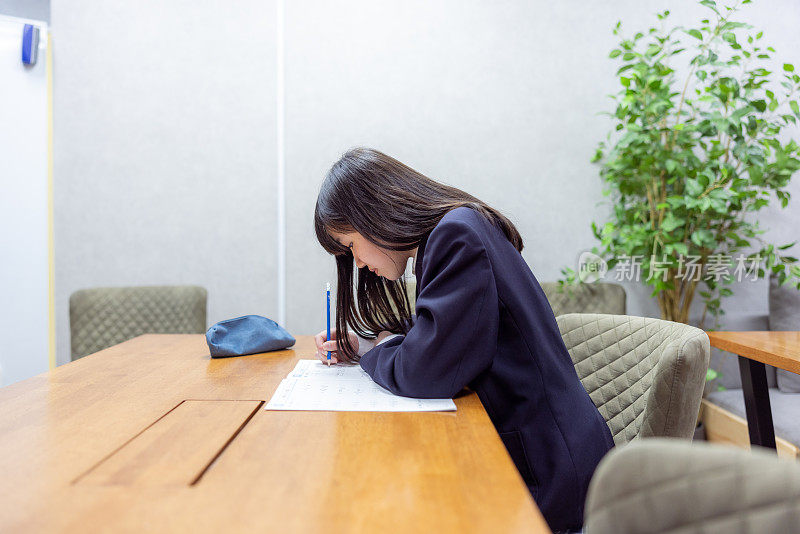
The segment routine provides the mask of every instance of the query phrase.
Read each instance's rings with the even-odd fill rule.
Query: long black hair
[[[328,232],[346,233],[357,232],[374,244],[387,250],[408,251],[418,247],[423,238],[431,232],[445,214],[458,207],[470,207],[481,214],[502,231],[519,252],[523,249],[522,238],[513,224],[503,215],[480,200],[456,188],[439,183],[378,150],[358,146],[346,152],[329,170],[323,182],[316,203],[314,221],[317,238],[324,249],[335,256],[338,280],[336,310],[336,322],[339,361],[358,362],[357,347],[352,346],[347,335],[348,327],[363,338],[373,339],[382,330],[405,334],[411,327],[411,307],[404,278],[394,281],[385,279],[370,271],[368,267],[361,267],[354,285],[354,258],[351,251],[331,236]],[[352,295],[355,284],[356,298]]]

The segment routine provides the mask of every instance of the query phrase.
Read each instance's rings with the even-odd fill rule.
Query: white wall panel
[[[670,7],[676,20],[689,24],[704,11],[692,3],[622,0],[612,2],[366,1],[292,0],[285,7],[286,312],[288,329],[297,336],[324,328],[324,283],[335,279],[333,260],[317,245],[312,228],[313,203],[325,171],[347,148],[362,144],[381,149],[436,179],[463,188],[503,210],[518,226],[526,243],[524,256],[541,282],[555,279],[563,265],[573,265],[579,253],[595,244],[588,225],[604,215],[598,169],[588,161],[611,123],[598,112],[611,109],[606,94],[617,90],[613,62],[606,57],[615,40],[610,30],[620,17],[628,28],[642,29],[655,22],[654,11]],[[260,313],[277,319],[276,130],[276,2],[111,1],[53,0],[55,59],[55,165],[57,309],[59,363],[68,360],[67,298],[73,290],[87,286],[157,283],[199,283],[209,288],[209,322],[245,313]],[[760,27],[783,59],[796,62],[800,41],[793,25],[800,16],[798,4],[783,0],[748,7],[744,15]],[[773,210],[763,217],[772,240],[791,241],[800,222],[800,211],[793,204],[789,210]],[[728,303],[728,309],[766,314],[766,286],[749,282]],[[658,313],[646,287],[629,286],[629,313],[650,315]]]
[[[47,67],[46,62],[47,26],[44,22],[0,16],[0,259],[0,339],[0,387],[47,371],[49,356],[49,271],[48,148]],[[40,27],[40,38],[37,64],[29,66],[23,64],[21,58],[23,28],[26,23]]]
[[[85,0],[52,0],[52,13],[55,53],[55,225],[58,362],[69,361],[68,297],[76,289],[98,286],[198,284],[209,289],[209,323],[250,312],[276,317],[275,266],[275,2],[256,1],[116,0],[104,2]]]
[[[467,190],[505,212],[516,223],[527,245],[523,254],[540,281],[556,280],[563,265],[575,266],[579,253],[596,245],[589,224],[607,213],[597,167],[589,162],[596,147],[612,126],[599,112],[611,110],[607,94],[617,91],[616,66],[607,56],[616,41],[610,30],[619,18],[633,32],[656,24],[655,12],[669,7],[679,23],[693,24],[706,10],[689,2],[638,1],[588,2],[575,0],[559,2],[405,1],[346,1],[299,0],[287,6],[286,134],[287,138],[288,326],[299,334],[317,331],[325,324],[321,293],[325,280],[335,280],[333,262],[315,242],[312,225],[314,198],[326,170],[346,148],[361,144],[378,148],[436,179]],[[786,0],[747,8],[743,15],[765,30],[765,36],[788,61],[797,60],[800,41],[793,25],[800,17],[796,3]],[[728,308],[766,314],[766,285],[748,282],[728,303]],[[795,205],[789,210],[774,210],[763,218],[773,228],[768,237],[788,241],[800,221],[800,211]],[[658,309],[645,286],[629,286],[629,313],[658,316]],[[800,194],[800,177],[792,188]]]

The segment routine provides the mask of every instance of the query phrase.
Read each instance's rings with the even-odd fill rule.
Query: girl
[[[578,378],[546,297],[520,253],[523,247],[521,235],[507,218],[478,199],[458,189],[440,184],[377,150],[358,148],[348,151],[331,168],[322,185],[315,208],[315,232],[322,247],[335,256],[338,275],[336,327],[328,341],[324,332],[315,336],[319,359],[327,361],[327,351],[333,351],[331,362],[358,362],[374,381],[397,395],[421,398],[451,398],[466,386],[476,392],[537,504],[553,530],[580,529],[587,487],[596,465],[613,444],[611,433]],[[408,260],[413,258],[417,285],[416,316],[412,316],[403,275]],[[359,272],[354,284],[354,263]]]

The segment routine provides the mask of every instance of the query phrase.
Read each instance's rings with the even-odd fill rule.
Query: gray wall
[[[670,6],[676,20],[690,24],[706,11],[684,1],[550,2],[365,1],[332,2],[298,0],[287,2],[285,15],[286,325],[296,335],[312,333],[325,326],[322,293],[325,281],[335,281],[333,263],[315,241],[312,226],[313,203],[324,172],[345,149],[362,144],[381,149],[435,179],[466,189],[504,211],[518,226],[526,242],[524,256],[540,281],[557,279],[561,266],[574,266],[579,253],[595,244],[589,224],[606,214],[597,167],[588,163],[596,146],[609,130],[609,120],[597,113],[611,108],[607,94],[617,90],[614,62],[606,58],[615,41],[610,29],[620,17],[632,32],[655,22],[653,12]],[[56,272],[60,363],[68,358],[67,298],[74,289],[88,286],[157,283],[201,283],[209,289],[209,322],[250,312],[277,318],[275,194],[276,190],[275,3],[159,2],[96,2],[54,0],[53,17],[56,75]],[[794,28],[800,9],[792,0],[782,0],[744,11],[784,60],[797,62],[800,40]],[[743,283],[726,308],[747,317],[766,314],[766,284]],[[787,210],[773,210],[762,218],[770,240],[790,241],[800,223],[796,199]],[[629,313],[657,316],[659,312],[645,287],[629,286]],[[800,195],[800,178],[796,178],[794,193]]]
[[[257,0],[236,3],[236,10],[227,2],[162,1],[158,0],[98,2],[90,0],[56,0],[52,7],[54,43],[54,180],[57,331],[57,362],[69,361],[68,297],[76,289],[95,286],[201,284],[209,290],[209,321],[246,313],[276,314],[275,272],[275,34],[274,3]]]
[[[50,0],[0,0],[0,14],[21,18],[25,18],[45,21],[50,23]]]
[[[611,109],[607,94],[618,90],[614,63],[606,57],[616,41],[610,30],[620,17],[632,32],[656,23],[654,11],[670,6],[676,19],[691,24],[707,12],[687,2],[435,2],[421,1],[393,2],[291,2],[287,14],[287,204],[292,207],[287,221],[288,265],[308,265],[301,269],[288,269],[288,327],[306,333],[325,323],[318,292],[325,279],[334,279],[332,263],[314,240],[311,218],[317,187],[326,169],[348,146],[363,144],[379,148],[433,178],[464,189],[500,208],[516,223],[527,244],[523,254],[539,280],[556,280],[563,265],[575,266],[579,253],[596,244],[589,227],[609,210],[600,204],[602,188],[597,167],[589,162],[598,142],[608,133],[610,121],[597,113]],[[793,24],[800,19],[800,7],[786,0],[773,10],[746,9],[747,16],[788,61],[799,61],[800,40]],[[767,313],[765,283],[742,283],[725,307],[732,313],[757,318]],[[795,239],[800,221],[796,200],[788,210],[774,210],[763,218],[770,238],[783,242]],[[628,284],[630,313],[657,316],[660,312],[647,287]],[[792,188],[800,196],[799,177]]]

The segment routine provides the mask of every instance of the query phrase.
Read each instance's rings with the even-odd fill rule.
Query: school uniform
[[[587,487],[597,464],[614,443],[608,427],[581,384],[563,342],[551,308],[541,288],[524,259],[503,234],[479,213],[465,206],[448,212],[420,244],[415,262],[417,285],[416,317],[409,333],[385,340],[361,356],[360,366],[379,384],[397,395],[421,398],[451,398],[466,386],[476,392],[544,517],[553,530],[581,528]]]

